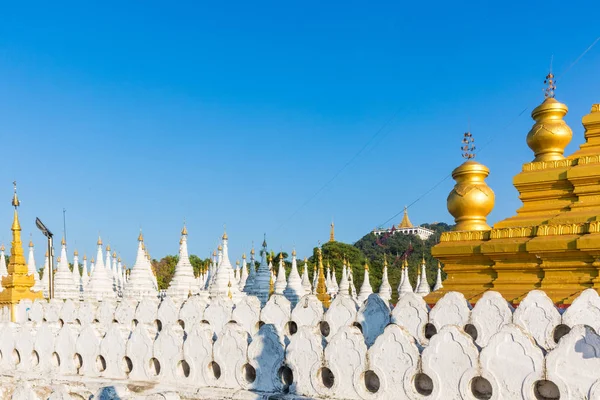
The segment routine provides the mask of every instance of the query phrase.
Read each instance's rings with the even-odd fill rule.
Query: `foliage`
[[[175,272],[175,268],[179,259],[179,255],[168,255],[158,260],[153,259],[151,262],[152,268],[156,276],[159,290],[167,289],[172,278]],[[209,259],[202,259],[195,255],[190,255],[189,258],[191,264],[194,270],[194,274],[197,275],[200,273],[201,267],[208,265]]]

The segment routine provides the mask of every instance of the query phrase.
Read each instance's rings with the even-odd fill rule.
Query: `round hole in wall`
[[[117,324],[120,322],[116,319],[113,319],[112,322],[113,324]]]
[[[12,353],[12,356],[14,365],[19,365],[21,361],[21,359],[20,354],[18,350],[14,349]]]
[[[30,357],[30,361],[31,365],[35,367],[36,366],[39,364],[39,356],[37,352],[37,351],[33,350]]]
[[[210,325],[210,322],[206,320],[202,320],[201,323],[204,324]]]
[[[180,360],[177,365],[177,372],[180,377],[185,377],[185,378],[189,377],[190,373],[190,367],[188,363],[184,360]]]
[[[297,324],[293,321],[289,321],[286,325],[287,333],[288,331],[289,335],[293,335],[298,332],[298,328]]]
[[[560,392],[556,384],[551,381],[545,380],[540,380],[535,382],[534,387],[534,395],[537,400],[560,400]]]
[[[352,325],[352,326],[357,327],[360,331],[362,334],[363,330],[362,325],[358,322],[354,322]]]
[[[487,400],[491,398],[493,393],[492,387],[490,382],[486,379],[480,376],[479,376],[472,379],[470,384],[473,395],[476,399],[483,400]]]
[[[79,319],[75,319],[75,321],[74,321],[76,325],[81,326],[81,321]]]
[[[291,369],[288,366],[284,365],[279,369],[278,374],[281,380],[284,385],[284,390],[288,388],[293,382],[293,373]]]
[[[64,321],[61,319],[58,320],[59,327],[61,327],[61,329],[64,325]]]
[[[424,328],[425,337],[426,339],[430,339],[432,337],[436,334],[437,334],[437,330],[435,326],[433,324],[429,323],[427,323]]]
[[[77,373],[79,373],[80,369],[81,368],[83,364],[83,360],[81,355],[77,353],[75,353],[73,359],[74,364],[77,370]]]
[[[149,362],[149,369],[152,376],[157,376],[159,375],[161,370],[161,366],[159,360],[155,358],[151,358]]]
[[[318,375],[322,384],[327,388],[332,388],[334,384],[335,380],[335,379],[334,375],[330,369],[326,367],[321,367],[318,372]]]
[[[417,373],[414,378],[414,384],[416,391],[420,394],[424,396],[430,396],[433,391],[433,382],[431,378],[427,375],[423,373]]]
[[[177,322],[180,327],[184,330],[185,330],[185,322],[183,320],[179,319]]]
[[[210,371],[217,380],[220,378],[221,374],[221,370],[219,365],[214,361],[212,361],[209,365],[208,367]]]
[[[101,322],[97,319],[95,319],[94,318],[93,323],[96,323],[97,324]]]
[[[130,374],[133,369],[133,365],[132,361],[129,357],[125,356],[122,360],[122,367],[125,373]]]
[[[553,332],[553,336],[554,342],[558,344],[560,339],[571,331],[570,327],[564,324],[558,324],[560,325],[556,326]]]
[[[106,367],[106,362],[103,356],[102,355],[98,355],[96,359],[96,368],[98,372],[102,372],[105,371]]]
[[[157,331],[157,332],[161,332],[162,330],[162,322],[158,319],[154,321],[154,326]]]
[[[323,337],[328,337],[330,333],[330,327],[327,321],[321,321],[319,325],[320,331]]]
[[[472,324],[466,324],[464,327],[464,331],[472,337],[473,341],[475,341],[476,340],[478,336],[478,332],[476,327]]]
[[[255,368],[251,365],[247,363],[245,364],[244,364],[242,368],[242,372],[243,376],[247,383],[253,383],[256,379],[256,372]]]
[[[377,374],[373,371],[369,370],[364,373],[364,383],[367,390],[372,393],[376,393],[379,391],[380,387],[380,380]]]
[[[53,354],[52,352],[51,362],[52,360],[52,365],[55,367],[59,367],[61,362],[60,357],[58,354],[59,353],[54,352]]]

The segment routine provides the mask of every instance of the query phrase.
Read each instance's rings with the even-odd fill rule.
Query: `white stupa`
[[[423,297],[424,297],[429,294],[431,290],[430,289],[427,279],[426,270],[426,264],[423,256],[421,267],[420,275],[420,279],[419,283],[416,288],[416,293]]]
[[[308,267],[307,260],[305,257],[304,262],[302,276],[302,285],[304,289],[304,294],[308,294],[312,292],[312,285],[311,285],[309,276],[308,271]]]
[[[79,300],[79,292],[75,290],[75,284],[73,280],[73,276],[69,268],[67,256],[65,239],[63,238],[61,242],[61,255],[54,278],[54,297],[58,299],[64,299]]]
[[[364,279],[359,292],[358,297],[358,301],[361,305],[367,299],[369,295],[373,293],[373,292],[372,288],[370,284],[369,273],[369,268],[367,262],[365,262],[364,271]]]
[[[36,267],[35,259],[34,254],[34,246],[32,240],[30,240],[29,245],[29,250],[27,266],[28,266],[28,275],[33,275],[35,282],[34,287],[31,289],[35,292],[39,291],[43,291],[43,285]]]
[[[292,303],[292,307],[294,307],[302,296],[305,294],[305,290],[302,284],[302,280],[298,272],[297,267],[296,251],[294,249],[292,252],[292,264],[290,274],[287,280],[287,284],[284,292],[284,296]]]
[[[413,290],[410,281],[410,279],[408,271],[407,263],[408,262],[404,261],[403,270],[404,278],[403,278],[399,289],[398,292],[399,297],[401,297],[406,294],[409,293],[413,293]]]
[[[439,262],[438,263],[437,274],[436,281],[434,286],[433,291],[436,291],[442,288],[443,288],[441,273],[441,266]]]
[[[187,234],[188,234],[186,226],[184,224],[181,234],[179,249],[179,259],[176,265],[174,274],[166,293],[169,296],[176,300],[183,301],[191,295],[198,293],[198,282],[195,277],[193,267],[189,259],[187,244]]]
[[[96,262],[92,261],[92,272],[87,285],[84,289],[84,299],[94,301],[109,301],[116,300],[116,294],[113,288],[113,282],[109,267],[105,266],[102,253],[102,241],[100,236],[97,243],[97,253]]]
[[[263,247],[261,257],[261,262],[258,268],[255,280],[254,287],[254,294],[258,297],[261,302],[261,305],[264,306],[269,299],[270,287],[271,273],[268,266],[267,261],[267,248],[266,237],[263,243]]]
[[[284,265],[283,256],[283,252],[280,253],[279,264],[277,273],[277,277],[275,281],[274,288],[274,293],[276,294],[283,295],[285,290],[287,286],[286,273]]]
[[[77,293],[80,294],[81,290],[81,284],[82,282],[80,273],[79,268],[79,262],[78,253],[77,249],[74,253],[73,266],[71,273],[72,271],[72,277],[74,286]]]
[[[8,272],[7,267],[5,253],[5,247],[3,243],[0,247],[0,281],[2,277],[8,276]]]
[[[353,299],[357,301],[358,295],[357,296],[357,291],[354,283],[353,274],[352,268],[350,264],[348,266],[348,277],[350,289],[350,295]]]
[[[226,231],[222,238],[222,250],[219,264],[216,271],[214,280],[209,291],[209,297],[214,298],[220,296],[227,296],[235,303],[239,302],[244,295],[240,290],[234,279],[234,272],[229,258],[228,249],[228,237]]]
[[[86,291],[85,290],[89,281],[90,275],[89,277],[89,272],[87,264],[87,255],[84,254],[82,268],[81,280],[82,282],[82,290]]]
[[[392,296],[392,288],[389,283],[388,276],[388,268],[387,259],[384,253],[384,263],[382,275],[382,281],[379,290],[379,295],[383,300],[390,301]]]
[[[348,279],[348,269],[346,265],[346,261],[344,258],[343,262],[342,271],[342,275],[340,280],[339,287],[338,295],[341,295],[348,296],[350,287]]]
[[[49,260],[48,251],[46,251],[45,256],[44,266],[42,271],[41,286],[42,291],[45,298],[49,298],[50,278],[50,273],[51,273],[49,265]]]
[[[123,298],[139,300],[146,298],[154,300],[158,298],[158,289],[153,280],[149,262],[146,254],[144,250],[143,239],[141,231],[138,237],[138,247],[135,264],[131,270],[129,278],[124,287],[123,294]]]
[[[245,252],[242,256],[242,261],[240,277],[239,283],[238,285],[241,291],[243,291],[245,287],[248,277],[248,271],[246,257],[246,256]]]
[[[243,291],[248,294],[253,295],[254,293],[254,287],[256,278],[255,259],[255,251],[252,247],[250,254],[250,262],[248,270],[248,276],[243,287]]]

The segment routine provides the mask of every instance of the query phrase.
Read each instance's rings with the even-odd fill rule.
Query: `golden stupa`
[[[527,136],[527,144],[534,152],[534,159],[524,165],[513,181],[523,204],[516,214],[489,227],[485,219],[494,206],[494,194],[484,181],[490,172],[487,167],[474,161],[469,147],[470,135],[463,140],[467,161],[453,171],[452,175],[457,183],[447,199],[448,210],[455,218],[456,226],[454,230],[442,234],[440,243],[432,249],[432,254],[443,263],[447,276],[443,288],[426,297],[427,303],[433,303],[450,290],[462,292],[470,303],[475,303],[487,289],[497,291],[513,304],[518,304],[529,291],[535,289],[544,290],[558,306],[568,306],[585,288],[600,288],[600,104],[593,105],[590,114],[583,117],[582,122],[585,129],[585,141],[575,153],[566,157],[562,154],[572,138],[572,131],[563,119],[569,108],[555,99],[553,75],[549,74],[546,80],[547,86],[545,100],[531,112],[535,122]]]
[[[8,268],[8,275],[2,278],[1,283],[4,289],[0,294],[0,306],[9,306],[11,313],[11,320],[15,322],[15,307],[21,300],[26,299],[34,300],[42,298],[42,291],[34,292],[32,290],[35,280],[33,275],[28,275],[28,269],[25,260],[23,247],[21,239],[21,228],[18,217],[18,208],[20,204],[17,194],[16,187],[16,182],[14,182],[14,193],[12,203],[14,210],[13,224],[11,228],[12,232],[12,238],[10,256]]]

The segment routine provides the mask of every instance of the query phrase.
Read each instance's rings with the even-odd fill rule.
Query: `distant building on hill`
[[[417,236],[423,240],[426,240],[434,234],[433,230],[424,227],[418,226],[413,226],[408,216],[407,207],[404,207],[404,213],[403,218],[399,225],[388,228],[376,228],[372,231],[376,236],[385,235],[392,235],[397,233],[407,235],[412,234]]]

